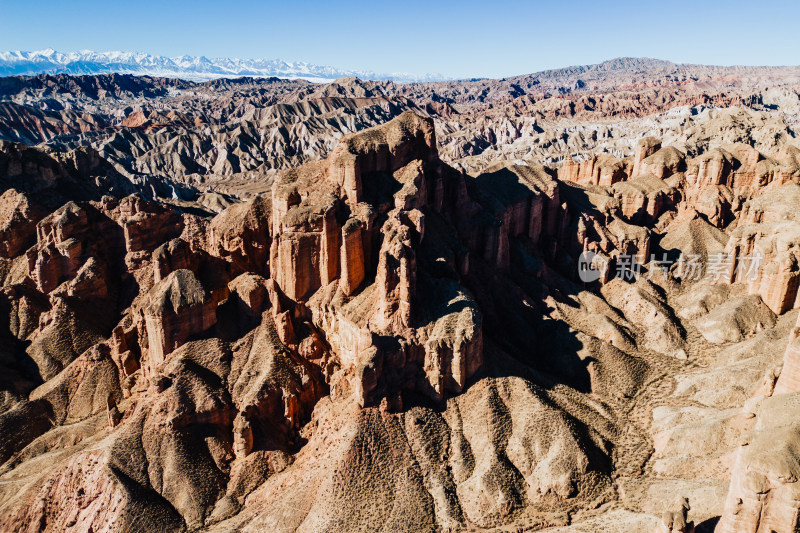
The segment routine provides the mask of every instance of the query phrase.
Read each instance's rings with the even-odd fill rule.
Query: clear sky
[[[572,65],[595,63],[620,56],[650,57],[681,62],[713,64],[783,65],[800,63],[800,0],[693,0],[506,1],[471,1],[399,0],[388,3],[344,0],[276,2],[271,1],[147,0],[0,0],[0,50],[34,50],[50,47],[63,52],[81,49],[139,51],[160,55],[204,55],[210,57],[278,58],[356,70],[383,72],[436,73],[454,77],[501,77]]]

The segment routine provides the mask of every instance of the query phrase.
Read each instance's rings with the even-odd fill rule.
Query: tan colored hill
[[[800,389],[800,361],[796,356],[800,277],[800,153],[793,132],[794,89],[769,92],[747,83],[724,95],[681,85],[544,97],[517,96],[504,103],[445,103],[391,93],[397,86],[344,79],[328,86],[252,81],[206,83],[62,78],[26,80],[3,110],[18,137],[42,134],[43,144],[0,143],[0,531],[593,531],[792,531],[797,528],[795,397]],[[44,94],[65,83],[77,88],[71,108],[56,110]],[[475,142],[477,131],[494,139],[471,156],[453,155],[458,142]],[[213,149],[240,165],[236,171],[213,172]],[[591,251],[596,279],[581,279],[581,257]],[[527,122],[531,129],[498,137],[496,126]],[[94,122],[81,118],[94,101]]]

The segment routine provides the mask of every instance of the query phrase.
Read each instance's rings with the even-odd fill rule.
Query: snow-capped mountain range
[[[326,82],[340,77],[355,76],[364,79],[406,81],[430,81],[445,79],[439,75],[426,75],[420,76],[404,73],[379,74],[374,72],[341,70],[333,67],[315,65],[304,62],[288,62],[277,59],[258,59],[212,58],[190,56],[168,57],[136,52],[95,52],[87,50],[65,53],[58,52],[52,49],[45,49],[31,52],[18,51],[0,52],[0,76],[51,74],[89,75],[111,73],[118,73],[187,79],[195,81],[202,81],[219,78],[248,76],[257,77],[277,77],[287,79],[304,79],[317,82]]]

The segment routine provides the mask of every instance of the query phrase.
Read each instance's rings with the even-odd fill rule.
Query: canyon
[[[202,82],[128,75],[0,77],[0,531],[302,531],[791,532],[800,527],[799,465],[800,331],[800,75],[794,67],[706,67],[621,58],[607,63],[498,80],[398,83],[345,78],[321,85],[299,80],[240,78]],[[597,277],[583,278],[586,260]]]

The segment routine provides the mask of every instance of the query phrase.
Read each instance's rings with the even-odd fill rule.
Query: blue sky
[[[273,58],[381,72],[439,73],[454,77],[500,77],[571,65],[595,63],[620,56],[651,57],[676,61],[711,64],[800,64],[800,0],[659,1],[638,0],[548,1],[443,2],[411,0],[378,3],[362,1],[312,1],[278,2],[185,0],[98,1],[0,0],[0,50],[32,50],[50,47],[63,52],[81,49],[139,51],[171,56],[186,54],[214,57]]]

